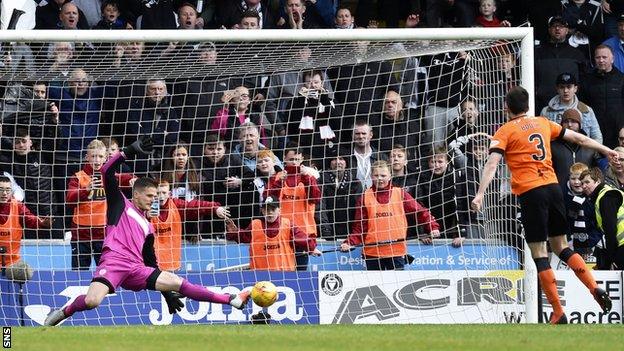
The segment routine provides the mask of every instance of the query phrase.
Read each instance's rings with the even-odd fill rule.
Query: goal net
[[[96,270],[105,234],[107,195],[103,188],[101,167],[111,155],[146,135],[154,141],[154,154],[129,159],[116,170],[119,190],[131,199],[134,178],[148,176],[158,181],[157,199],[146,214],[154,226],[159,267],[216,291],[235,293],[267,279],[277,285],[279,300],[266,310],[276,323],[496,323],[535,321],[536,278],[525,262],[525,248],[505,165],[500,168],[487,194],[483,213],[469,211],[487,154],[488,138],[506,119],[502,104],[507,89],[519,84],[532,91],[532,32],[527,28],[487,29],[466,28],[428,30],[188,31],[3,31],[0,84],[2,137],[0,190],[13,196],[0,196],[1,218],[10,217],[0,228],[2,264],[0,321],[5,325],[41,325],[49,310],[66,306],[86,291]],[[256,305],[244,311],[185,298],[183,311],[172,316],[158,293],[123,289],[124,284],[107,297],[99,308],[75,315],[64,323],[70,325],[216,323],[249,323],[262,308]]]

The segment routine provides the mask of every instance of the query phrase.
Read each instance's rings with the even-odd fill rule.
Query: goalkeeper
[[[157,262],[154,250],[154,227],[145,217],[157,193],[157,184],[153,179],[141,178],[134,182],[132,201],[128,200],[119,190],[115,171],[125,159],[139,155],[147,155],[153,151],[153,141],[148,137],[141,137],[140,139],[113,156],[102,166],[103,182],[106,195],[106,235],[100,261],[86,295],[80,295],[70,304],[64,308],[52,311],[43,323],[48,326],[54,326],[77,312],[92,309],[98,306],[107,294],[112,293],[120,286],[129,290],[138,291],[146,289],[161,291],[168,305],[170,314],[180,311],[183,305],[175,291],[194,300],[227,304],[243,310],[249,298],[249,291],[244,291],[238,294],[220,294],[212,292],[201,286],[195,285],[170,272],[161,272],[157,267]]]

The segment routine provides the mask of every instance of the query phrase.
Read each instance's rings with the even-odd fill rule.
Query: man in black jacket
[[[623,120],[621,116],[621,112],[624,107],[624,75],[613,66],[614,58],[612,51],[608,46],[600,45],[596,47],[594,58],[596,67],[592,72],[583,77],[581,81],[580,99],[593,107],[597,119],[603,136],[603,144],[608,147],[612,148],[618,146],[618,127],[622,125]]]
[[[259,29],[270,29],[275,28],[275,16],[271,13],[268,5],[264,2],[260,0],[244,0],[242,1],[228,1],[223,3],[223,7],[217,12],[217,24],[226,28],[232,28],[239,23],[244,12],[250,10],[254,10],[260,15]]]
[[[71,2],[71,0],[49,0],[45,6],[36,7],[36,24],[35,29],[59,29],[63,28],[60,17],[61,9],[66,2]],[[78,14],[77,22],[76,25],[77,29],[89,29],[89,25],[84,14],[80,9],[76,7]]]
[[[50,216],[51,212],[52,196],[52,170],[49,164],[42,164],[40,152],[33,149],[33,142],[27,129],[18,129],[15,136],[14,141],[13,152],[1,155],[0,160],[0,168],[12,175],[15,181],[24,191],[24,203],[31,212],[38,216]],[[49,230],[33,229],[25,229],[25,233],[24,237],[30,239],[46,239],[50,238],[50,234]]]
[[[541,43],[535,50],[535,72],[536,94],[536,110],[539,111],[548,104],[549,99],[557,93],[552,83],[555,82],[558,75],[566,72],[571,73],[574,77],[579,78],[581,73],[583,73],[587,65],[585,57],[581,51],[573,47],[568,43],[567,38],[569,32],[568,23],[561,16],[556,16],[549,19],[548,26],[549,40]]]

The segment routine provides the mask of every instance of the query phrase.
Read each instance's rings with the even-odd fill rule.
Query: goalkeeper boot
[[[564,312],[561,316],[557,317],[553,314],[551,317],[550,324],[568,324],[568,320],[566,315]]]
[[[244,290],[237,294],[230,294],[230,299],[229,304],[234,307],[240,310],[244,309],[248,302],[250,298],[250,291],[246,290]]]
[[[592,294],[597,303],[599,304],[603,311],[603,312],[607,313],[611,310],[612,306],[612,302],[610,298],[608,293],[603,289],[599,288],[595,288]]]
[[[63,309],[58,309],[50,312],[47,316],[44,322],[45,327],[46,326],[55,326],[67,318],[67,317],[64,312]]]

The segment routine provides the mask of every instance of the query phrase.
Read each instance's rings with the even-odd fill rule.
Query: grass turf
[[[256,326],[228,325],[188,325],[182,326],[60,327],[54,328],[32,327],[20,328],[14,327],[12,331],[13,350],[55,351],[110,350],[180,350],[184,351],[201,350],[227,351],[234,350],[292,350],[296,351],[315,350],[454,350],[525,350],[614,350],[620,348],[623,340],[621,325],[565,325],[561,326],[539,325],[341,325],[305,326],[283,325]]]

